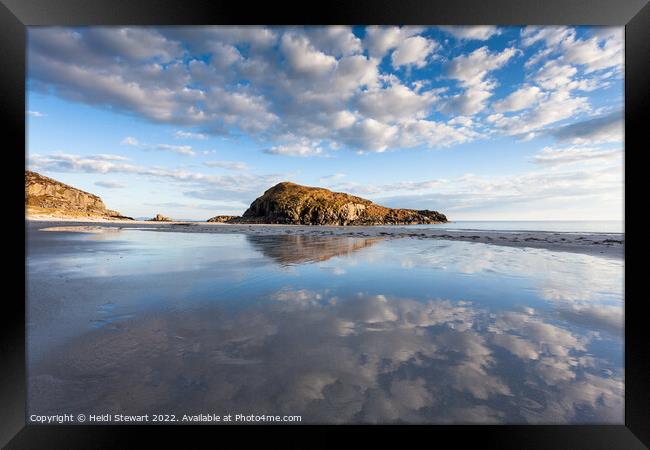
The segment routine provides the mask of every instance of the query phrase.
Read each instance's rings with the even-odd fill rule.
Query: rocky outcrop
[[[447,222],[445,215],[436,211],[387,208],[376,204],[369,200],[343,193],[332,192],[327,189],[303,186],[289,182],[282,182],[269,189],[251,204],[242,217],[230,220],[229,223],[299,224],[308,225],[390,225],[431,224]]]
[[[228,223],[233,220],[236,219],[240,218],[240,216],[219,215],[218,215],[207,220],[207,222],[220,223]]]
[[[160,214],[156,214],[153,218],[148,220],[148,221],[163,222],[171,222],[172,220],[171,218],[164,216]]]
[[[134,220],[130,217],[122,216],[119,212],[107,209],[99,196],[81,190],[31,171],[25,170],[25,196],[26,214],[31,215],[44,215],[56,217],[80,217]]]

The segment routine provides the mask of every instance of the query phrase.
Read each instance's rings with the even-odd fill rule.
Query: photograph
[[[25,420],[28,425],[625,425],[625,26],[592,25],[394,25],[101,25],[27,26],[25,33]]]

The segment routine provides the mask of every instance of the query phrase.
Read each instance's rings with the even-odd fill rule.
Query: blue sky
[[[217,214],[239,214],[268,187],[285,180],[352,193],[388,206],[439,210],[453,220],[620,220],[623,214],[623,28],[585,27],[483,27],[140,27],[30,28],[28,37],[27,164],[30,169],[101,196],[109,208],[137,217],[161,213],[175,218],[206,219]]]

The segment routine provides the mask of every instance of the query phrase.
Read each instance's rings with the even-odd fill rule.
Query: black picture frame
[[[25,158],[17,149],[25,149],[25,105],[26,27],[42,25],[85,25],[304,24],[362,24],[569,25],[617,25],[626,27],[625,60],[625,160],[626,199],[625,232],[630,233],[630,208],[639,206],[632,201],[633,168],[643,170],[634,162],[649,148],[645,134],[650,98],[650,6],[646,0],[550,0],[545,1],[499,0],[456,0],[452,1],[402,0],[340,0],[315,3],[237,2],[218,0],[165,1],[157,0],[0,0],[0,112],[5,131],[5,154],[3,180],[8,185],[5,191],[5,211],[9,210],[11,219],[6,222],[6,236],[14,244],[6,260],[12,272],[9,279],[15,290],[5,289],[3,298],[0,397],[0,445],[6,448],[129,448],[135,436],[152,446],[153,440],[169,443],[171,437],[189,440],[198,448],[198,436],[208,433],[213,438],[202,441],[207,446],[217,446],[227,433],[242,443],[254,437],[256,431],[283,435],[285,444],[309,447],[315,441],[322,444],[333,438],[331,431],[359,429],[368,437],[383,441],[387,432],[406,431],[437,443],[443,439],[455,446],[472,442],[492,448],[534,449],[541,448],[635,449],[650,446],[650,362],[645,311],[646,296],[631,296],[636,280],[629,278],[628,262],[642,254],[633,235],[632,247],[626,244],[625,265],[625,309],[625,426],[467,426],[359,427],[269,426],[217,427],[113,426],[67,426],[25,425],[25,308],[20,293],[24,293],[25,279],[24,265],[17,262],[26,251],[18,236],[25,236],[23,197],[21,193]]]

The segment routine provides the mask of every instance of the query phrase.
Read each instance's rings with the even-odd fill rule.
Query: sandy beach
[[[28,225],[42,230],[80,232],[101,232],[102,228],[136,229],[163,232],[211,233],[226,233],[261,235],[294,235],[401,238],[433,239],[455,241],[476,242],[486,244],[524,248],[537,248],[557,251],[578,253],[622,259],[624,255],[624,233],[568,233],[564,232],[457,230],[378,226],[313,226],[291,225],[249,224],[229,224],[198,222],[163,222],[90,219],[66,219],[47,217],[30,217],[25,221]]]

